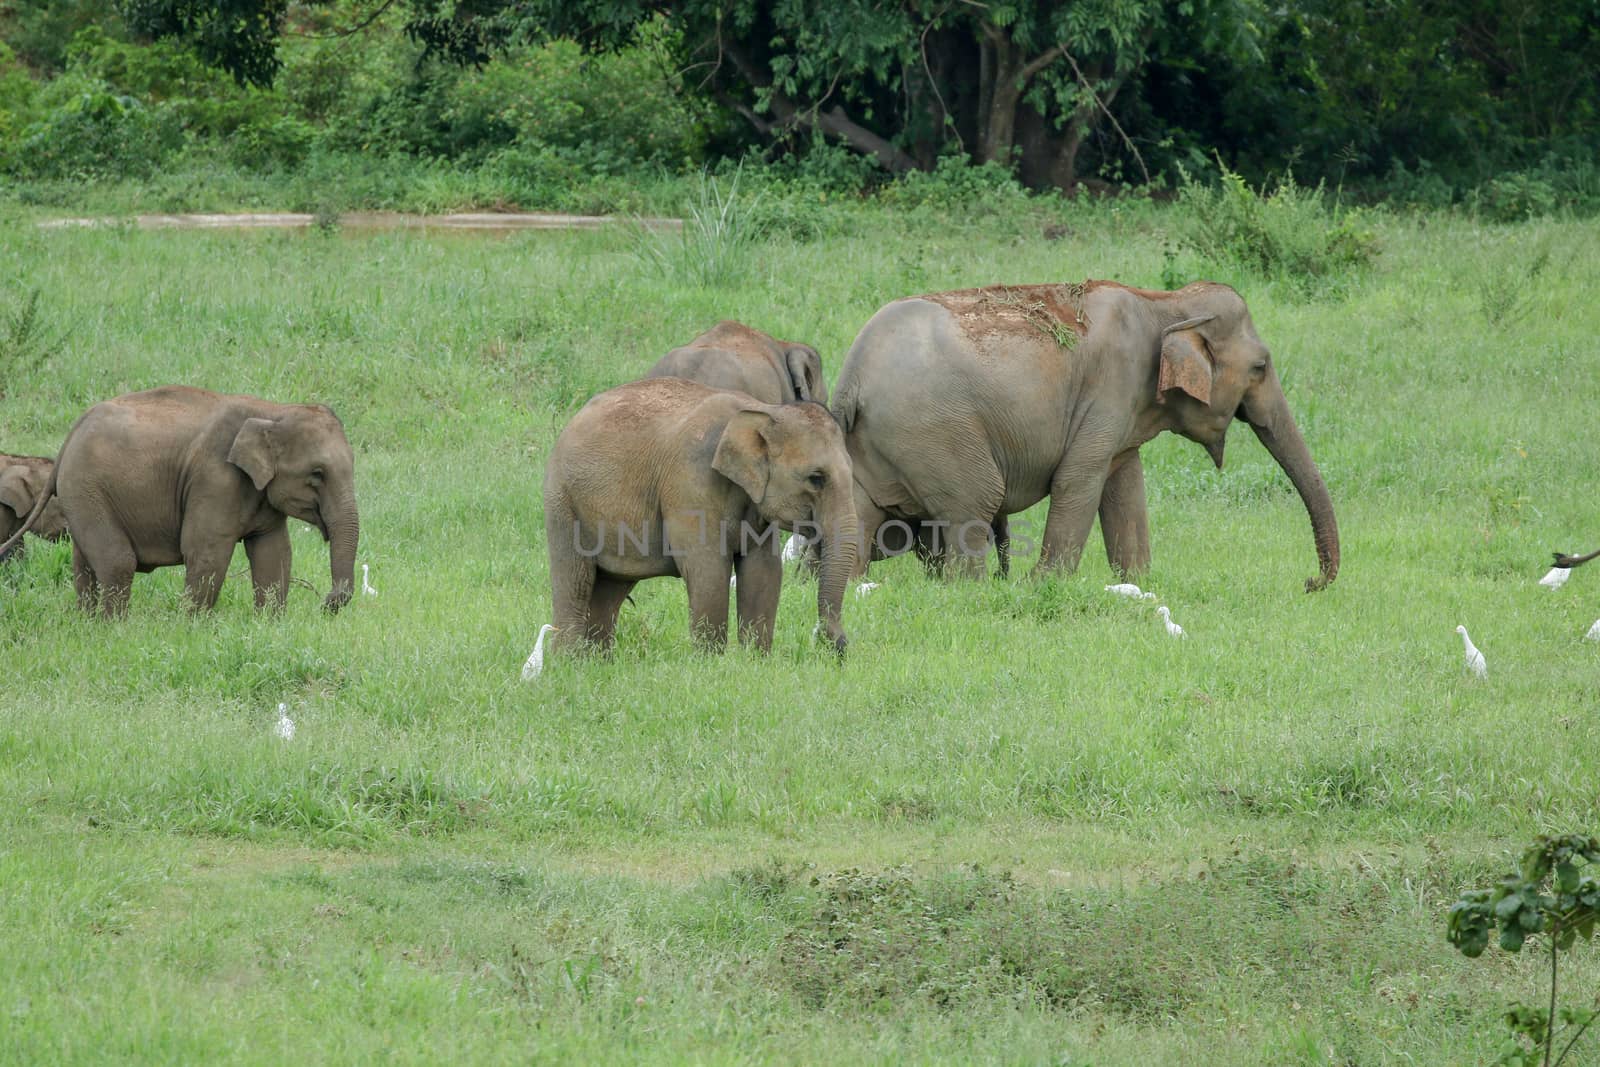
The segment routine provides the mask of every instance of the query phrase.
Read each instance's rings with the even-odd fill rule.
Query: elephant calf
[[[95,405],[79,418],[63,444],[47,489],[56,494],[72,534],[75,585],[81,607],[112,617],[125,613],[134,573],[181,563],[186,567],[186,591],[193,610],[213,608],[237,543],[243,541],[250,564],[257,606],[283,606],[290,574],[291,548],[285,520],[291,515],[316,527],[330,544],[332,588],[323,606],[334,612],[351,598],[359,525],[354,486],[353,454],[338,417],[322,405],[294,406],[176,385],[127,395]],[[36,524],[45,508],[39,502],[26,522]],[[21,535],[19,530],[0,550],[2,556]]]
[[[20,456],[0,453],[0,541],[9,541],[23,526],[49,484],[54,465],[53,460],[44,457]],[[67,535],[67,526],[58,500],[48,496],[41,515],[31,528],[36,536],[55,541]],[[20,546],[12,555],[20,556]]]
[[[812,521],[830,534],[818,587],[820,625],[841,654],[847,642],[840,619],[845,584],[854,568],[858,530],[853,504],[851,467],[840,430],[825,408],[815,403],[764,405],[745,395],[671,377],[636,381],[600,394],[579,411],[559,435],[545,469],[544,504],[557,648],[584,641],[609,650],[621,604],[636,582],[651,577],[679,576],[687,583],[694,637],[715,650],[726,644],[730,571],[736,576],[739,637],[769,651],[783,574],[776,530]]]
[[[768,334],[733,320],[723,320],[688,343],[671,351],[652,367],[646,378],[679,377],[719,389],[741,391],[766,404],[779,404],[810,400],[826,406],[828,395],[819,354],[809,345],[775,339]]]

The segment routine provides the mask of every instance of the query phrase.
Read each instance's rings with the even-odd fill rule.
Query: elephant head
[[[852,467],[843,436],[827,409],[813,402],[779,406],[751,405],[732,415],[722,432],[713,459],[713,469],[743,489],[762,518],[792,530],[797,523],[814,523],[826,547],[819,571],[818,598],[819,620],[840,653],[847,643],[840,619],[845,588],[854,568],[859,531],[852,490]]]
[[[354,560],[359,536],[359,519],[354,486],[354,457],[341,423],[329,408],[318,405],[297,408],[275,418],[247,417],[234,437],[227,460],[241,469],[275,509],[318,528],[330,546],[331,588],[323,607],[334,613],[352,596]]]
[[[41,493],[48,491],[50,480],[50,469],[47,460],[31,464],[24,462],[11,463],[0,469],[0,506],[10,509],[15,515],[15,523],[0,522],[0,528],[8,534],[25,522],[35,506]],[[35,535],[50,540],[58,540],[67,534],[66,520],[57,497],[52,496],[30,531]]]
[[[1198,282],[1174,294],[1160,338],[1155,401],[1165,410],[1168,428],[1204,446],[1220,469],[1227,429],[1236,417],[1246,421],[1293,483],[1309,513],[1320,569],[1319,575],[1306,581],[1308,591],[1320,590],[1335,579],[1339,568],[1339,537],[1331,498],[1287,403],[1268,350],[1256,332],[1243,299],[1228,286]]]
[[[783,360],[797,400],[807,402],[813,402],[826,406],[828,402],[827,387],[823,374],[820,356],[814,348],[806,344],[779,342],[784,345]]]

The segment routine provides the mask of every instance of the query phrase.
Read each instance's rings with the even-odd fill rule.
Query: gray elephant
[[[654,577],[679,576],[687,583],[693,635],[703,645],[720,650],[726,643],[730,573],[735,577],[740,640],[770,650],[782,579],[777,530],[813,522],[833,534],[818,582],[819,624],[839,653],[847,645],[840,614],[859,532],[853,507],[850,465],[840,430],[823,406],[807,403],[772,405],[677,378],[639,380],[598,395],[574,416],[558,437],[547,464],[544,485],[545,524],[558,649],[582,642],[610,649],[619,607],[637,581]]]
[[[95,405],[77,420],[62,447],[48,488],[58,496],[73,537],[75,585],[81,607],[112,617],[124,614],[134,573],[181,563],[186,567],[186,592],[193,610],[213,608],[237,543],[244,542],[258,606],[283,606],[290,576],[291,548],[286,521],[290,515],[316,527],[330,544],[332,586],[323,607],[336,612],[351,596],[359,526],[352,451],[338,417],[324,405],[282,405],[246,396],[222,395],[190,387],[170,386],[127,395]],[[28,523],[36,522],[44,507],[36,505]]]
[[[0,541],[9,540],[23,525],[49,484],[54,464],[50,458],[0,453]],[[58,500],[50,496],[39,519],[32,527],[33,535],[56,542],[67,535],[67,526]],[[19,557],[22,549],[20,545],[10,555]]]
[[[859,333],[841,368],[833,406],[853,461],[858,518],[881,552],[892,521],[946,533],[936,552],[969,571],[979,570],[996,520],[1050,497],[1038,571],[1075,570],[1097,513],[1110,497],[1119,520],[1105,524],[1108,551],[1128,553],[1127,540],[1140,534],[1126,522],[1143,514],[1143,485],[1128,474],[1141,445],[1166,430],[1200,443],[1221,467],[1226,433],[1234,418],[1244,418],[1292,481],[1309,511],[1320,568],[1307,590],[1323,589],[1339,571],[1339,539],[1331,498],[1286,402],[1267,349],[1257,335],[1244,301],[1228,286],[1200,281],[1173,292],[1141,290],[1102,280],[1075,285],[996,286],[903,299],[883,307]]]
[[[741,391],[768,405],[811,400],[825,406],[829,398],[819,353],[809,345],[775,339],[768,334],[733,320],[723,320],[688,343],[669,352],[650,369],[645,378],[678,377],[719,389]]]

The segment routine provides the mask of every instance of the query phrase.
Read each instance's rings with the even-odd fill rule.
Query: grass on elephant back
[[[696,290],[642,269],[616,234],[544,234],[484,243],[426,238],[7,231],[0,266],[41,286],[40,314],[74,341],[0,401],[1,448],[46,454],[89,402],[169,380],[334,406],[356,451],[365,559],[382,594],[322,615],[327,550],[314,533],[294,533],[296,588],[281,619],[255,617],[247,580],[230,579],[213,616],[187,615],[179,568],[137,577],[127,622],[91,623],[74,612],[68,546],[39,544],[0,577],[0,884],[8,885],[0,1030],[19,1059],[525,1058],[986,1060],[1461,1063],[1492,1059],[1503,1002],[1537,995],[1534,959],[1468,968],[1443,939],[1443,914],[1461,886],[1483,884],[1530,832],[1600,824],[1590,757],[1600,739],[1599,650],[1580,639],[1600,603],[1600,573],[1581,570],[1557,593],[1535,585],[1551,547],[1579,549],[1599,525],[1583,470],[1600,469],[1600,442],[1586,435],[1585,344],[1596,328],[1594,224],[1552,223],[1484,232],[1451,217],[1383,222],[1384,261],[1325,300],[1236,275],[1338,507],[1345,568],[1324,594],[1298,591],[1315,566],[1303,508],[1250,434],[1234,434],[1223,473],[1189,442],[1163,437],[1144,449],[1156,565],[1139,583],[1158,592],[1191,636],[1169,641],[1148,604],[1116,597],[1095,537],[1078,576],[1005,582],[932,583],[912,558],[873,565],[879,590],[844,607],[851,652],[841,667],[813,644],[815,585],[786,582],[773,654],[694,655],[681,582],[641,584],[609,660],[552,659],[536,687],[517,675],[549,606],[539,486],[548,446],[574,407],[726,315],[817,346],[831,376],[859,325],[885,300],[918,290],[1095,276],[1153,285],[1163,268],[1160,214],[1118,215],[1114,206],[1073,215],[1074,237],[1050,243],[969,229],[955,236],[888,217],[806,246],[775,242],[738,287]],[[1560,262],[1515,331],[1488,323],[1475,282],[1546,242]],[[1458,621],[1496,661],[1486,685],[1462,673]],[[282,701],[297,726],[288,744],[272,731]],[[1570,981],[1594,986],[1594,961],[1580,961]]]

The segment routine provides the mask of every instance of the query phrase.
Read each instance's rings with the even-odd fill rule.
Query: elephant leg
[[[553,612],[552,622],[557,629],[552,642],[554,649],[583,645],[588,628],[590,605],[598,574],[595,556],[579,551],[579,527],[563,497],[547,502],[546,533]],[[597,551],[600,543],[597,538],[594,543]]]
[[[727,638],[729,580],[732,568],[730,559],[705,546],[679,559],[678,568],[687,586],[690,611],[691,634],[696,644],[707,651],[721,652],[725,647]]]
[[[945,566],[942,544],[939,539],[940,526],[923,521],[917,524],[915,532],[914,551],[924,567],[926,575],[931,578],[943,577]]]
[[[286,523],[280,523],[278,527],[244,540],[245,550],[250,565],[256,609],[262,609],[270,602],[275,610],[282,610],[286,602],[286,595],[291,571],[292,547]]]
[[[941,521],[935,534],[944,540],[944,572],[954,576],[974,578],[984,576],[992,532],[992,520],[973,516]]]
[[[1145,485],[1139,453],[1135,452],[1112,472],[1103,489],[1099,510],[1101,528],[1108,560],[1113,570],[1124,577],[1148,570],[1151,558]]]
[[[1052,478],[1051,495],[1039,559],[1033,573],[1039,577],[1055,571],[1070,573],[1075,571],[1092,528],[1109,470],[1109,456],[1104,463],[1075,464],[1070,470],[1064,462]]]
[[[849,577],[853,580],[865,576],[869,562],[874,559],[881,559],[897,553],[885,550],[883,534],[888,517],[887,513],[873,501],[859,481],[854,481],[853,486],[853,503],[859,525],[861,541],[856,554],[855,569]],[[899,550],[904,551],[911,546],[907,544]]]
[[[75,586],[80,592],[80,603],[87,612],[94,612],[98,600],[99,613],[106,619],[119,618],[126,614],[133,577],[138,567],[137,556],[129,536],[108,514],[88,514],[76,520],[73,532],[75,568]],[[86,602],[82,592],[85,582],[90,585],[90,595]],[[80,559],[84,565],[80,568],[76,565]]]
[[[735,564],[737,617],[741,644],[754,644],[762,652],[770,652],[780,595],[783,572],[783,565],[779,555],[759,547],[737,559]]]
[[[999,513],[991,522],[991,531],[995,546],[999,565],[998,577],[1005,578],[1009,577],[1010,563],[1010,537],[1008,516]]]
[[[185,595],[191,612],[211,611],[215,606],[232,557],[233,541],[224,544],[207,543],[185,545],[183,553],[185,569]]]
[[[603,651],[610,651],[614,644],[615,627],[622,605],[636,583],[634,580],[624,579],[598,572],[590,596],[585,639]]]
[[[97,607],[97,582],[95,574],[84,553],[81,543],[75,539],[72,546],[74,587],[80,609],[91,616]]]

